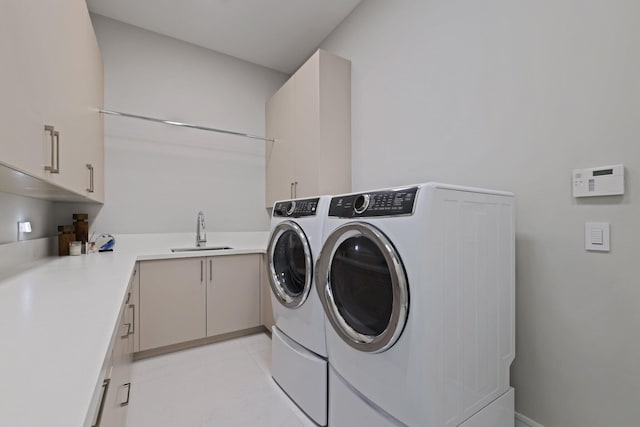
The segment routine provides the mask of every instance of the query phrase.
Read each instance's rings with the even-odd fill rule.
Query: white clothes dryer
[[[327,317],[326,337],[330,365],[329,406],[329,425],[333,427],[356,425],[361,413],[369,425],[402,425],[428,427],[471,426],[480,425],[473,420],[491,420],[493,427],[513,426],[513,392],[509,385],[509,368],[515,356],[514,196],[510,193],[435,183],[426,184],[332,197],[324,229],[324,242],[316,267],[316,288]]]
[[[268,265],[268,276],[271,287],[275,325],[272,331],[272,377],[285,392],[313,421],[322,426],[327,425],[327,359],[324,311],[314,287],[314,261],[321,247],[323,223],[327,212],[330,195],[307,199],[301,199],[276,202],[273,209],[271,224],[271,233],[267,249]]]

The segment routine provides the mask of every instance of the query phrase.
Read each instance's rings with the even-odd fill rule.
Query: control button
[[[370,197],[367,193],[363,195],[359,195],[355,200],[354,205],[354,211],[358,214],[359,214],[365,211],[369,205]]]
[[[296,206],[296,202],[294,201],[288,203],[286,210],[287,215],[289,215],[293,214],[294,211]]]

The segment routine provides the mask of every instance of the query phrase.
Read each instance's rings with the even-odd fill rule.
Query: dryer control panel
[[[346,218],[375,217],[382,216],[405,215],[409,215],[413,214],[414,206],[418,187],[378,191],[334,197],[331,201],[328,216]]]
[[[273,209],[273,217],[292,217],[296,218],[308,216],[315,216],[316,214],[319,198],[314,198],[312,199],[296,200],[276,202]]]

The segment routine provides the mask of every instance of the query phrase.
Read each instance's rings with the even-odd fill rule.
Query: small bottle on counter
[[[69,255],[70,243],[76,240],[75,229],[73,225],[67,225],[63,226],[58,226],[58,248],[59,256],[65,256]]]
[[[75,240],[82,242],[84,244],[88,242],[89,232],[88,214],[84,213],[80,213],[78,214],[73,214],[74,225],[75,231]],[[82,252],[85,253],[85,251]]]
[[[69,243],[69,254],[73,256],[78,256],[82,254],[82,247],[83,243],[80,241],[73,241]]]

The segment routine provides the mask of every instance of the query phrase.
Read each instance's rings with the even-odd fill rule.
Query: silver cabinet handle
[[[210,258],[209,263],[209,281],[212,281],[212,261]]]
[[[132,320],[130,332],[131,334],[135,333],[135,304],[130,304],[129,306],[132,310]]]
[[[55,147],[55,139],[54,135],[55,131],[54,126],[49,125],[45,125],[44,130],[50,134],[51,152],[51,165],[48,165],[44,167],[45,171],[48,171],[52,173],[55,173],[55,157],[54,153]]]
[[[121,326],[123,329],[126,328],[126,330],[121,336],[122,339],[127,338],[130,336],[131,332],[131,323],[125,323]]]
[[[107,393],[110,381],[110,379],[106,379],[103,381],[102,388],[102,392],[100,400],[100,402],[97,414],[92,425],[92,427],[99,427],[100,425],[103,412]]]
[[[55,169],[50,172],[52,173],[58,174],[60,171],[60,142],[59,131],[54,131],[53,134],[55,138],[56,142],[56,165]]]
[[[200,279],[202,283],[203,281],[203,266],[204,262],[202,259],[200,265],[201,269],[200,267],[201,278]]]
[[[126,387],[127,389],[126,401],[120,403],[120,407],[127,406],[129,403],[131,387],[131,383],[130,382],[128,383],[123,384],[122,388]]]
[[[94,167],[90,164],[86,164],[86,166],[89,171],[89,188],[86,189],[87,192],[92,193],[94,192]]]

